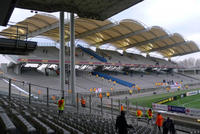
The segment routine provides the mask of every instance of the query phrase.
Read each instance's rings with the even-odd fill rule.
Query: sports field
[[[191,91],[198,90],[196,89],[193,89],[189,90],[182,90],[174,92],[159,94],[154,95],[150,96],[141,97],[137,98],[134,98],[130,99],[131,104],[134,105],[142,106],[147,107],[152,107],[152,103],[155,102],[156,102],[162,99],[175,96],[177,95]]]
[[[200,94],[196,95],[195,95],[182,98],[175,101],[169,102],[164,104],[176,106],[181,106],[189,108],[199,108],[200,110]]]

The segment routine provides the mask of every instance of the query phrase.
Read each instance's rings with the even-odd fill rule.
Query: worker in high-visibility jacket
[[[152,121],[153,113],[152,109],[148,109],[146,113],[147,115],[148,121],[148,125],[149,123],[150,120],[153,125]]]
[[[158,112],[156,119],[156,124],[160,132],[161,130],[161,128],[163,124],[163,120],[164,120],[161,114],[159,113]]]
[[[120,110],[123,111],[124,109],[123,105],[121,104]]]
[[[136,115],[139,120],[141,118],[143,114],[141,110],[138,109],[136,112]]]
[[[110,93],[108,91],[106,94],[107,98],[111,97],[110,96]]]
[[[129,90],[129,94],[132,95],[133,91],[131,90]]]
[[[59,100],[58,101],[58,102],[57,105],[58,103],[59,115],[63,113],[64,109],[65,102],[64,101],[64,97],[63,97]]]
[[[99,95],[100,100],[101,99],[103,98],[102,93],[99,94]]]
[[[82,96],[81,99],[81,105],[82,107],[86,107],[86,102],[84,98]]]

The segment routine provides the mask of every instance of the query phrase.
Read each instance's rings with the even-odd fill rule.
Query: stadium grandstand
[[[119,22],[113,22],[106,19],[111,16],[125,9],[142,1],[143,0],[124,0],[123,4],[118,0],[108,3],[103,0],[98,4],[98,0],[94,0],[91,5],[85,8],[89,1],[81,2],[77,0],[73,3],[55,0],[55,5],[48,2],[44,2],[37,0],[26,1],[20,0],[15,2],[7,1],[7,7],[0,2],[2,13],[0,20],[0,25],[6,25],[14,7],[49,12],[60,11],[60,21],[56,16],[45,14],[37,14],[15,24],[9,26],[0,32],[0,53],[11,62],[7,64],[2,62],[0,72],[0,132],[7,134],[24,134],[28,133],[39,134],[113,134],[118,133],[115,127],[117,117],[123,108],[126,113],[127,122],[134,128],[127,129],[129,134],[159,134],[161,133],[155,125],[156,117],[156,113],[161,113],[165,120],[169,117],[173,120],[177,134],[200,134],[200,109],[199,104],[200,86],[199,68],[187,68],[171,60],[172,57],[186,55],[200,51],[197,44],[192,41],[187,41],[178,33],[168,33],[162,28],[158,26],[147,27],[137,21],[129,19],[125,19]],[[65,105],[65,110],[61,116],[58,112],[58,108],[60,97],[64,97]],[[51,39],[55,43],[29,41],[28,38],[39,37]],[[153,111],[153,123],[149,124],[147,119],[146,112],[150,107]],[[146,56],[126,51],[131,48],[137,49],[142,53],[146,53]],[[71,20],[64,20],[63,15],[63,11],[70,12]],[[101,49],[103,45],[113,45],[117,50]],[[140,118],[136,118],[136,112],[139,108],[145,114]],[[157,52],[165,58],[159,58],[150,56],[151,52]],[[117,7],[106,11],[107,7],[113,7],[113,5]],[[80,3],[77,8],[73,8],[76,2]],[[83,97],[85,100],[85,105],[83,108],[82,101]],[[77,17],[73,18],[73,13],[77,13]],[[51,9],[47,7],[51,5]]]

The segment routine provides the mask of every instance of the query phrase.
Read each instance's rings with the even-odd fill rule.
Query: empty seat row
[[[7,133],[14,134],[16,131],[16,127],[7,115],[6,113],[0,113],[0,125],[2,129],[0,130],[3,130],[3,133]]]

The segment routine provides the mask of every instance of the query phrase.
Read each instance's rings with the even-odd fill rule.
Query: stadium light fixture
[[[123,44],[123,46],[128,46],[130,44],[128,42],[124,41]]]
[[[149,46],[153,48],[154,47],[152,43],[149,43]]]
[[[176,52],[174,50],[170,48],[169,51],[171,51],[172,55],[173,54]]]
[[[95,41],[98,42],[104,41],[103,40],[103,39],[98,37],[96,37]]]
[[[125,40],[129,43],[131,42],[130,39],[126,38]]]
[[[97,33],[95,34],[101,38],[104,38],[104,36],[100,33]]]
[[[146,46],[146,50],[148,51],[152,49],[150,46]]]

